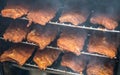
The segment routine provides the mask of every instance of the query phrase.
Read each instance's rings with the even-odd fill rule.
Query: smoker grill
[[[63,7],[61,8],[60,8],[56,15],[56,17],[51,21],[47,23],[50,24],[54,26],[55,25],[61,27],[67,27],[65,28],[69,27],[82,29],[90,31],[99,31],[113,33],[119,33],[120,35],[120,27],[116,28],[118,29],[113,30],[109,30],[105,28],[103,29],[102,27],[102,29],[98,27],[96,27],[89,25],[90,23],[82,25],[83,26],[76,26],[71,24],[59,23],[58,18],[59,17],[60,17]],[[61,54],[57,61],[51,66],[49,67],[45,70],[43,71],[45,72],[55,74],[68,75],[81,75],[79,74],[77,73],[76,73],[70,69],[60,66],[60,63],[62,54]],[[32,70],[39,70],[37,65],[34,63],[33,62],[31,59],[32,59],[34,55],[32,55],[28,61],[22,66],[20,66],[13,62],[5,62],[4,64],[8,64],[10,68],[11,67],[16,67],[22,69],[31,71]],[[118,66],[120,66],[120,62],[118,61],[120,61],[120,57],[119,54],[120,56],[119,52],[120,54],[119,50],[120,52],[120,47],[119,47],[117,56],[111,60],[115,60],[116,63],[114,71],[114,75],[120,75],[119,71],[120,67]],[[95,56],[103,58],[108,58],[109,60],[109,57],[104,55],[92,53],[87,52],[83,50],[82,52],[81,50],[81,54],[83,54],[89,56]],[[4,66],[3,63],[0,63],[0,75],[4,75],[4,71],[3,66]],[[38,47],[36,44],[28,42],[29,41],[24,41],[20,43],[26,44],[33,45],[37,47]],[[60,50],[61,49],[55,46],[50,45],[48,46],[47,47],[47,48],[56,49],[56,50]],[[0,34],[0,40],[1,40],[5,41],[4,40],[2,36],[2,34]],[[18,18],[20,19],[29,20],[25,17],[20,17],[22,18]],[[5,18],[1,17],[1,13],[0,15],[0,19],[1,18],[0,20],[3,19]],[[5,3],[5,1],[3,0],[1,0],[0,4],[2,2]],[[81,74],[82,75],[86,75],[86,74],[84,71],[83,74]],[[6,43],[11,43],[7,41]],[[1,4],[0,5],[4,5],[5,4]],[[88,37],[90,36],[88,33]],[[1,11],[1,7],[0,9]],[[83,49],[85,49],[84,47]],[[86,42],[87,44],[87,41]]]

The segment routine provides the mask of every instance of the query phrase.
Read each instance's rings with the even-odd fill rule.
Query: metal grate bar
[[[42,71],[50,73],[58,74],[67,75],[83,75],[83,73],[80,74],[78,73],[69,72],[64,70],[55,69],[51,68],[47,68],[46,70],[42,70]],[[32,70],[38,69],[39,70],[38,66],[36,65],[31,64],[27,63],[23,66],[20,66],[14,63],[12,63],[13,66],[21,68],[21,69]]]
[[[87,27],[83,25],[84,26],[78,26],[70,24],[61,23],[55,22],[49,22],[49,24],[57,25],[61,26],[65,26],[69,27],[78,28],[90,30],[102,31],[107,32],[120,33],[120,31],[116,30],[112,30],[104,29],[99,28]]]
[[[109,58],[109,57],[104,55],[92,53],[87,52],[83,51],[82,50],[81,54],[94,56],[100,57]],[[64,51],[62,49],[57,47],[48,46],[45,48],[56,49],[54,50],[59,50]],[[20,43],[31,45],[38,46],[36,44],[28,42],[22,42]],[[4,40],[4,38],[0,37],[0,39]],[[113,58],[116,59],[116,57]]]
[[[91,30],[100,31],[107,32],[120,33],[120,31],[118,30],[109,30],[105,28],[104,29],[98,28],[89,27],[82,25],[84,26],[78,26],[70,24],[61,23],[55,22],[48,22],[48,24],[56,25],[69,27],[78,28],[82,29]],[[26,17],[22,17],[18,19],[28,20]],[[1,14],[0,13],[0,15],[1,15]]]

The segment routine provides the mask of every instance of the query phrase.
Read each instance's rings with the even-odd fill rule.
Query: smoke
[[[45,9],[46,10],[47,9],[48,10],[52,8],[53,10],[55,8],[56,9],[60,8],[61,4],[60,0],[32,0],[32,5],[31,3],[32,8],[35,8],[37,10],[41,9]]]
[[[3,9],[6,4],[5,3],[6,0],[0,0],[0,11]]]
[[[90,6],[90,1],[88,0],[65,0],[64,3],[64,8],[66,9],[79,10],[89,10]]]
[[[90,12],[94,11],[96,13],[100,13],[106,15],[107,15],[114,18],[114,17],[117,18],[119,14],[120,10],[119,7],[120,9],[120,3],[119,5],[120,1],[120,0],[64,0],[64,9],[67,10],[65,9],[72,10],[76,10],[81,11]]]
[[[93,8],[91,9],[93,9],[95,13],[100,13],[108,16],[113,18],[117,18],[119,14],[118,14],[120,11],[119,6],[120,8],[119,2],[120,4],[120,0],[101,0],[103,1],[99,0],[93,0],[93,6],[92,4]]]

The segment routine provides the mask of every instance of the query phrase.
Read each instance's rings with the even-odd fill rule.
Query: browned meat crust
[[[9,17],[15,19],[27,14],[29,10],[30,5],[29,7],[30,2],[29,4],[30,1],[26,0],[7,0],[7,4],[5,8],[1,11],[2,16],[7,17]]]
[[[60,51],[51,49],[46,49],[42,51],[38,50],[35,55],[33,61],[34,59],[34,62],[38,65],[40,69],[44,70],[49,66],[51,66],[54,62],[56,59],[57,61],[57,57],[58,58],[60,53],[62,53]]]
[[[5,51],[1,56],[0,60],[1,62],[8,61],[14,61],[20,65],[23,65],[28,59],[32,54],[34,50],[35,47],[30,45],[19,44],[15,44],[17,45],[11,47],[10,49]]]
[[[77,56],[71,53],[65,53],[67,54],[63,55],[61,65],[69,68],[76,72],[81,73],[82,73],[86,66],[86,56],[83,55]]]
[[[102,58],[96,57],[92,57],[89,61],[88,65],[87,66],[87,75],[113,75],[114,71],[113,72],[114,68],[114,62],[110,60]]]
[[[34,27],[32,31],[28,34],[27,39],[27,40],[36,44],[39,45],[40,49],[43,49],[52,42],[55,38],[57,34],[57,28],[54,26],[48,25],[44,27],[39,25],[34,25]]]
[[[37,1],[36,1],[33,3],[31,11],[28,13],[27,18],[31,21],[29,22],[34,21],[32,22],[37,23],[41,25],[46,25],[46,23],[47,23],[52,19],[54,18],[56,13],[58,9],[60,4],[59,0],[52,0],[54,1],[46,0],[42,1],[44,0],[39,0]]]
[[[91,23],[96,24],[102,25],[106,28],[112,30],[114,29],[118,26],[118,22],[113,18],[104,14],[105,15],[101,14],[97,14],[93,16],[92,17],[90,20]]]
[[[87,35],[87,32],[84,30],[75,29],[71,28],[70,28],[63,30],[63,31],[60,36],[60,37],[57,42],[57,45],[61,48],[66,51],[71,52],[77,55],[80,55],[80,51],[83,49],[84,43],[86,39]]]
[[[59,17],[60,22],[64,23],[63,22],[71,23],[75,25],[78,25],[84,23],[87,19],[89,15],[90,11],[89,12],[90,8],[89,10],[89,4],[87,3],[90,3],[84,0],[75,0],[77,1],[73,0],[68,0],[70,1],[65,0],[64,5],[63,13],[62,14],[60,18]]]
[[[75,25],[81,24],[85,22],[87,19],[87,15],[85,15],[82,13],[78,11],[74,11],[70,10],[72,11],[64,11],[61,16],[59,20],[60,20],[61,23],[65,23],[66,22],[71,23]]]
[[[90,20],[90,22],[96,25],[97,24],[101,25],[108,29],[112,30],[116,28],[118,25],[118,21],[120,18],[118,18],[118,15],[120,14],[118,14],[120,10],[119,9],[119,3],[118,5],[119,1],[117,0],[106,0],[101,2],[100,0],[93,1],[95,2],[94,5],[95,3],[94,8],[94,10],[93,8],[94,12],[91,17]]]
[[[115,57],[117,53],[117,48],[119,45],[119,39],[118,34],[112,33],[97,32],[93,32],[90,38],[88,46],[88,51],[92,53],[97,53],[105,55],[111,58]]]
[[[22,41],[22,40],[26,38],[27,33],[29,32],[29,28],[27,26],[27,21],[21,20],[15,20],[14,22],[13,20],[5,32],[3,36],[4,39],[7,40],[17,43]]]

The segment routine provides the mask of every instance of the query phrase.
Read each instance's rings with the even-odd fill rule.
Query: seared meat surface
[[[81,30],[72,28],[66,28],[68,29],[64,29],[61,34],[59,40],[58,38],[57,44],[60,48],[66,51],[71,52],[77,55],[80,55],[80,51],[83,49],[84,43],[86,39],[87,35],[87,32],[85,30]]]
[[[83,55],[77,56],[71,53],[67,53],[63,55],[61,65],[65,67],[67,67],[71,69],[76,72],[81,73],[82,73],[86,66],[86,56]]]
[[[63,12],[60,18],[59,17],[60,22],[65,23],[63,22],[71,23],[75,25],[78,25],[84,23],[87,19],[89,15],[90,11],[89,12],[90,8],[88,7],[90,7],[88,3],[90,2],[83,0],[68,0],[70,1],[65,0],[64,3],[64,7]]]
[[[7,50],[1,55],[0,62],[9,61],[14,61],[20,65],[23,65],[28,59],[32,54],[35,48],[34,46],[21,44],[17,44],[11,47],[11,48]]]
[[[94,24],[95,25],[101,25],[105,27],[107,29],[111,30],[115,29],[118,25],[118,21],[120,20],[119,16],[118,16],[120,11],[119,8],[119,3],[118,5],[119,1],[117,0],[106,0],[101,2],[101,0],[98,0],[94,1],[95,6],[94,4],[94,10],[93,8],[94,12],[91,17],[90,20],[90,22]]]
[[[89,59],[89,62],[87,66],[87,75],[115,75],[113,74],[114,72],[114,61],[108,59],[96,57],[93,57]]]
[[[93,16],[92,17],[90,20],[92,22],[90,23],[102,25],[106,28],[111,30],[116,28],[118,25],[118,23],[115,19],[104,14],[97,14]]]
[[[33,61],[34,59],[34,61],[38,66],[40,69],[44,70],[49,66],[50,66],[54,63],[55,59],[56,61],[57,59],[59,56],[59,55],[61,52],[57,50],[51,49],[45,49],[41,51],[39,50],[37,51],[35,55]]]
[[[32,8],[30,12],[28,13],[27,17],[31,23],[32,20],[34,23],[37,23],[41,25],[46,25],[46,23],[47,23],[54,18],[57,11],[60,6],[60,4],[59,0],[51,0],[53,1],[47,0],[42,1],[44,0],[36,0],[38,1],[34,1],[32,7],[30,8]]]
[[[68,22],[71,23],[75,25],[81,24],[85,22],[87,18],[87,15],[82,14],[80,11],[71,11],[73,10],[69,11],[65,10],[67,11],[63,11],[63,12],[59,20],[60,20],[61,24],[62,23]]]
[[[55,38],[57,34],[57,30],[58,31],[56,27],[51,25],[42,26],[38,25],[34,25],[33,28],[33,29],[29,34],[28,32],[27,40],[36,44],[41,48],[39,49],[43,49],[52,42]]]
[[[26,38],[27,33],[29,32],[29,28],[27,27],[27,23],[29,22],[22,20],[16,20],[12,21],[6,30],[3,36],[4,39],[7,40],[11,41],[15,43],[21,42],[22,40]]]
[[[88,46],[88,51],[92,53],[97,53],[105,55],[111,58],[115,57],[117,53],[117,49],[119,45],[119,38],[118,34],[112,33],[97,32],[93,32],[90,38]]]
[[[27,14],[30,9],[29,10],[30,4],[30,0],[29,1],[27,0],[7,0],[7,4],[3,10],[1,12],[2,16],[5,17],[9,17],[15,19]]]

